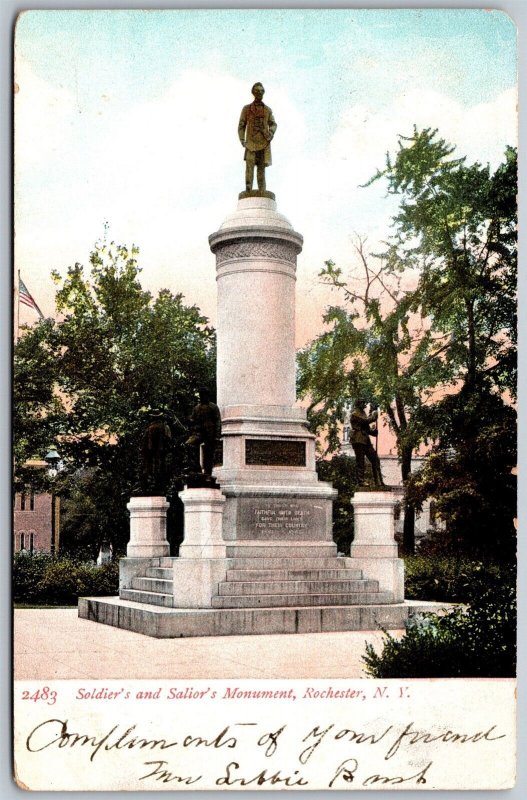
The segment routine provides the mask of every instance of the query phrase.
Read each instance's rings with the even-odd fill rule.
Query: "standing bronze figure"
[[[351,415],[351,443],[355,453],[357,469],[358,482],[359,486],[365,486],[365,457],[369,460],[372,467],[374,483],[377,486],[384,486],[381,470],[380,460],[370,441],[370,436],[378,436],[377,430],[370,428],[370,424],[377,420],[378,414],[376,411],[369,415],[365,413],[366,402],[363,400],[356,400],[353,411]]]
[[[168,460],[172,443],[172,434],[163,412],[159,410],[154,410],[149,413],[150,421],[143,435],[141,445],[141,470],[139,491],[137,493],[149,495],[163,495],[166,491],[169,477],[168,470]]]
[[[270,142],[274,136],[277,126],[271,109],[263,103],[264,87],[260,82],[254,84],[251,90],[254,97],[254,102],[243,107],[240,118],[238,129],[238,133],[240,141],[245,150],[246,169],[245,174],[246,191],[251,192],[254,178],[254,169],[256,165],[258,190],[262,192],[266,190],[265,169],[272,164]]]
[[[221,436],[221,419],[218,406],[210,400],[209,390],[202,386],[199,391],[199,404],[194,407],[191,417],[191,436],[187,439],[186,443],[190,471],[193,478],[203,476],[210,481],[214,464],[214,454],[217,443]],[[201,463],[201,445],[203,445],[203,469]]]

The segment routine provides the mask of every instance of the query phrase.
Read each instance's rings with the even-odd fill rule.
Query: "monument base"
[[[350,549],[350,555],[356,567],[378,582],[381,590],[392,593],[395,602],[402,602],[404,598],[404,561],[398,558],[398,549],[395,540],[395,519],[394,512],[397,501],[396,495],[385,490],[356,492],[351,501],[354,511],[354,539]]]
[[[449,604],[415,601],[386,605],[326,607],[238,609],[185,609],[165,608],[145,603],[126,601],[118,597],[79,598],[79,617],[88,620],[121,628],[156,638],[178,638],[215,636],[319,633],[340,631],[375,630],[402,630],[410,617],[427,612],[441,613]]]
[[[441,610],[445,604],[403,602],[404,569],[394,539],[394,496],[388,492],[359,492],[354,496],[355,534],[350,557],[339,556],[330,534],[331,499],[334,492],[327,484],[227,486],[220,490],[187,488],[180,494],[185,506],[185,538],[178,557],[128,557],[120,563],[120,596],[115,598],[80,598],[78,616],[160,638],[191,636],[231,635],[385,629],[403,629],[409,614]]]

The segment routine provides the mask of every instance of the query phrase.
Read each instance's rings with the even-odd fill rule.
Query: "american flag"
[[[19,301],[32,308],[38,313],[41,319],[45,318],[41,311],[36,302],[28,290],[21,278],[19,278]]]

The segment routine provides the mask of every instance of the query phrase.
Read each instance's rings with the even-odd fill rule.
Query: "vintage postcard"
[[[516,785],[516,481],[517,54],[515,22],[500,10],[427,8],[399,10],[32,10],[18,16],[15,34],[14,448],[13,575],[14,629],[14,779],[29,790],[499,790]]]

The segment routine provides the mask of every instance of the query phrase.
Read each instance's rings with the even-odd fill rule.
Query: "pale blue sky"
[[[251,99],[250,85],[260,79],[278,122],[267,186],[276,192],[279,208],[306,238],[299,266],[299,344],[314,331],[326,299],[315,278],[325,258],[352,267],[350,236],[355,232],[369,235],[372,244],[385,234],[391,208],[380,187],[365,190],[357,188],[382,164],[386,149],[396,149],[396,133],[409,134],[413,125],[439,127],[443,136],[459,146],[461,154],[497,165],[506,144],[515,144],[516,31],[509,17],[497,11],[429,10],[297,10],[28,12],[19,19],[16,37],[16,140],[17,266],[46,313],[52,313],[52,288],[48,271],[86,258],[106,219],[114,239],[142,247],[145,285],[154,290],[163,285],[183,293],[214,319],[214,264],[206,239],[232,209],[243,186],[242,152],[235,134],[240,107]]]

